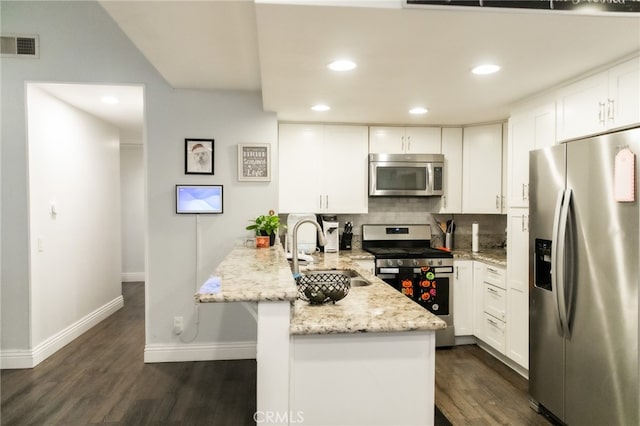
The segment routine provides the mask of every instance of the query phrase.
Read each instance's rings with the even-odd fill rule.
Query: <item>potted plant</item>
[[[265,236],[269,237],[269,245],[273,246],[275,242],[275,238],[278,230],[280,226],[280,218],[275,214],[273,210],[270,210],[268,215],[261,215],[252,220],[252,224],[246,227],[247,230],[255,230],[256,237]],[[260,247],[258,243],[258,237],[257,240],[257,246]]]

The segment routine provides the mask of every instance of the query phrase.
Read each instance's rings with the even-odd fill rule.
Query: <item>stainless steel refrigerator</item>
[[[552,415],[567,425],[640,425],[639,360],[639,231],[640,214],[637,201],[638,173],[635,156],[640,153],[640,128],[584,139],[530,152],[530,352],[529,389],[532,406]]]

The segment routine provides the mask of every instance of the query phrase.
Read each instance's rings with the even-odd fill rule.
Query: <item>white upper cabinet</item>
[[[502,213],[502,137],[503,133],[502,124],[495,124],[469,127],[463,128],[463,162],[462,213]]]
[[[555,144],[555,120],[556,114],[554,101],[533,103],[533,104],[517,111],[511,117],[509,121],[508,154],[509,158],[508,167],[507,191],[509,207],[528,207],[529,197],[529,151]]]
[[[303,212],[322,213],[368,213],[368,194],[367,190],[368,176],[367,158],[368,150],[368,128],[363,126],[314,125],[302,124],[279,124],[279,213]]]
[[[398,154],[437,154],[441,153],[441,128],[437,127],[389,127],[371,126],[369,129],[369,153],[375,153]]]
[[[442,128],[442,153],[444,156],[445,165],[444,174],[444,194],[441,198],[440,213],[460,213],[462,210],[462,181],[463,169],[462,165],[463,139],[463,135],[462,128]]]
[[[640,59],[636,58],[611,68],[607,71],[601,72],[559,89],[557,99],[557,137],[559,141],[582,137],[638,123],[640,122]]]

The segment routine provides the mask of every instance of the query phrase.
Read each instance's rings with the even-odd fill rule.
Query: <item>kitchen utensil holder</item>
[[[343,233],[340,242],[339,250],[351,250],[352,248],[352,240],[353,234],[351,233]]]

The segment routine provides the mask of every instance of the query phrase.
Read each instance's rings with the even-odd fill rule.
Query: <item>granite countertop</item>
[[[249,302],[295,300],[297,296],[297,289],[285,254],[280,244],[272,247],[259,249],[243,247],[234,247],[216,269],[213,277],[208,280],[195,295],[196,301],[201,303],[220,302]]]
[[[360,268],[352,260],[368,260],[374,258],[369,253],[354,250],[337,253],[323,253],[314,255],[314,262],[300,268],[301,272],[316,270],[339,269],[354,269],[371,284],[367,286],[352,287],[346,297],[334,304],[311,305],[301,300],[294,301],[290,330],[291,334],[302,335],[371,332],[382,332],[441,329],[447,327],[443,321],[372,274]]]
[[[475,253],[470,250],[460,250],[454,249],[453,251],[454,259],[464,259],[477,260],[493,264],[498,266],[507,267],[507,254],[506,249],[481,249]]]
[[[356,264],[358,260],[373,260],[373,256],[361,250],[343,251],[339,253],[318,253],[314,255],[314,262],[307,265],[301,262],[300,271],[335,269],[354,269],[371,284],[367,286],[352,287],[346,297],[334,304],[312,305],[297,298],[297,291],[290,267],[281,245],[277,245],[268,249],[235,247],[216,269],[214,276],[195,294],[196,301],[201,303],[224,302],[248,302],[292,300],[292,311],[290,329],[291,334],[301,335],[422,330],[435,330],[447,327],[443,321]]]

